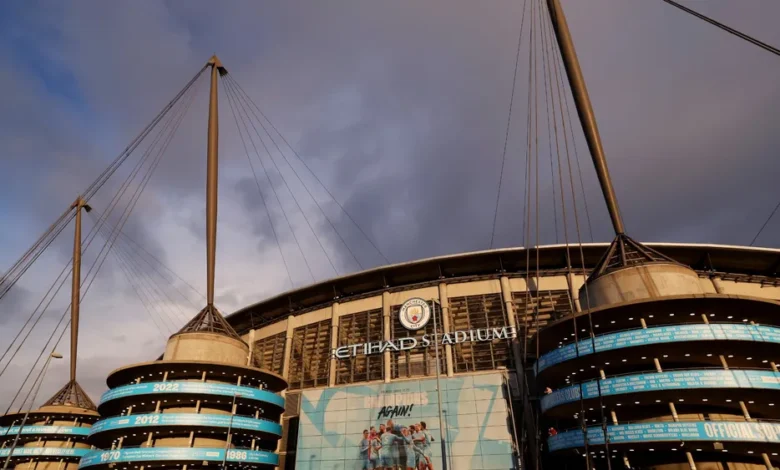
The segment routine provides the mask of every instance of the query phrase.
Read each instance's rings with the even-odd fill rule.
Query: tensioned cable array
[[[728,26],[680,4],[672,0],[661,0],[666,3],[719,28],[725,31],[765,50],[776,55],[780,56],[780,49],[763,42],[753,37]]]
[[[517,75],[521,49],[523,36],[523,31],[525,23],[525,13],[527,0],[523,4],[522,13],[518,38],[512,82],[509,103],[508,115],[502,154],[495,207],[491,234],[490,247],[492,249],[494,245],[496,229],[501,192],[504,176],[504,172],[506,160],[507,150],[510,134],[512,118],[512,114],[515,92],[517,81]]]
[[[51,244],[75,215],[72,208],[68,208],[5,273],[0,280],[0,298],[1,300]],[[105,184],[123,163],[138,147],[168,113],[179,101],[183,95],[187,92],[202,74],[206,68],[204,65],[184,87],[158,114],[81,194],[85,201],[89,201]]]
[[[230,76],[228,78],[231,82],[275,132],[284,144],[293,154],[326,193],[330,199],[337,205],[340,211],[344,214],[382,259],[385,264],[390,264],[389,260],[378,247],[375,242],[355,220],[343,206],[306,162],[284,136],[249,96],[235,79]]]
[[[337,207],[372,248],[385,262],[389,262],[373,240],[348,212],[267,116],[230,74],[222,78],[224,87],[251,171],[274,238],[291,282],[290,263],[280,243],[280,224],[274,220],[273,213],[263,190],[267,187],[273,196],[273,200],[283,216],[285,224],[291,235],[312,279],[316,279],[313,268],[314,261],[304,248],[304,242],[283,203],[281,189],[290,196],[296,209],[325,257],[332,271],[337,275],[343,274],[344,270],[338,268],[337,252],[332,250],[341,245],[359,270],[365,268],[354,248],[347,240],[347,234],[332,217],[307,183],[301,171],[295,164],[302,165]],[[306,209],[307,203],[313,203],[317,216],[329,230],[323,235],[316,220]],[[327,232],[334,235],[335,246],[328,242]],[[303,187],[303,194],[297,193],[295,187]],[[258,173],[262,173],[265,184],[261,183]],[[260,163],[258,172],[253,157]]]
[[[111,249],[166,151],[195,95],[193,85],[201,74],[202,69],[152,122],[133,142],[86,191],[85,195],[94,196],[127,158],[137,149],[147,136],[157,129],[156,134],[109,202],[106,209],[87,235],[82,251],[86,253],[99,233],[108,233],[107,238],[82,281],[82,285],[87,284],[82,294],[82,303]],[[71,272],[71,259],[9,345],[0,360],[8,359],[0,371],[0,377],[4,374],[42,318]],[[58,322],[8,406],[6,413],[12,408],[14,403],[26,387],[30,378],[59,331],[59,339],[63,336],[69,324],[69,320],[63,327],[63,322],[69,310],[69,306],[63,312]],[[117,223],[112,226],[108,222],[119,206],[123,207],[117,217]],[[129,199],[123,202],[123,198],[135,183],[135,189],[130,194]],[[182,103],[180,98],[192,90],[187,101]],[[22,407],[26,402],[32,388],[30,388],[22,401]],[[176,110],[170,114],[171,108]],[[24,262],[17,265],[24,266]]]

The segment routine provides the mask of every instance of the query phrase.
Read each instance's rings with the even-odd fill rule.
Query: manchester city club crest
[[[429,304],[424,300],[420,298],[411,298],[401,305],[399,313],[399,320],[404,327],[409,330],[418,330],[426,326],[431,317],[431,312]]]

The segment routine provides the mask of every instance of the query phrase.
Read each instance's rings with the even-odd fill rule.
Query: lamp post
[[[438,407],[440,423],[439,422],[440,431],[442,458],[442,463],[444,470],[447,470],[448,466],[447,464],[448,460],[447,458],[445,438],[446,433],[445,422],[443,417],[442,402],[442,397],[440,381],[440,370],[439,339],[437,318],[436,311],[436,304],[440,305],[438,300],[432,298],[432,313],[434,325],[434,339],[436,366],[436,375],[438,399]]]
[[[227,457],[230,446],[232,442],[232,436],[231,434],[233,421],[236,411],[236,399],[238,394],[236,391],[233,395],[231,410],[231,415],[228,428],[222,465],[222,469],[224,470],[226,466]]]
[[[37,381],[37,384],[34,384],[34,392],[30,403],[30,407],[26,411],[13,442],[8,455],[5,460],[2,470],[7,470],[11,458],[17,445],[23,428],[28,418],[30,411],[35,401],[45,376],[45,374],[52,358],[57,359],[62,359],[63,357],[60,353],[52,352],[47,358],[44,364],[40,375]]]

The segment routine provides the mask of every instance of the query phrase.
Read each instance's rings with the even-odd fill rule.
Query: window
[[[330,357],[330,341],[331,319],[296,328],[293,335],[290,367],[288,380],[290,389],[299,389],[316,387],[328,385]]]
[[[285,350],[286,331],[278,334],[261,339],[255,342],[254,347],[254,359],[256,367],[274,372],[281,375],[283,370],[283,366]]]
[[[434,327],[434,321],[433,316],[424,328],[416,331],[407,330],[400,322],[399,317],[400,304],[391,308],[391,339],[414,337],[418,343],[416,348],[409,350],[395,352],[391,350],[391,375],[393,379],[399,378],[436,375],[436,363],[435,358],[436,350],[433,339]],[[439,348],[440,373],[446,375],[446,370],[444,348]],[[441,309],[437,304],[435,310],[431,310],[437,317],[439,333],[443,331],[441,320]],[[432,342],[428,348],[421,347],[422,337],[427,334]]]
[[[339,317],[338,338],[338,347],[384,340],[383,327],[382,308],[343,316]],[[378,380],[382,380],[384,376],[384,360],[382,354],[364,355],[360,354],[353,357],[337,359],[337,368],[336,384],[343,384]]]
[[[541,328],[551,321],[571,314],[573,310],[572,303],[568,290],[551,290],[545,291],[512,292],[513,305],[515,310],[518,332],[520,335],[523,330],[530,336],[534,335],[538,327]],[[536,310],[538,307],[538,317]]]
[[[508,325],[507,317],[502,302],[501,294],[488,294],[449,298],[449,308],[450,330],[455,331],[460,331],[490,328],[502,328]],[[453,368],[455,373],[488,370],[493,370],[500,366],[507,366],[511,356],[511,349],[510,340],[502,339],[497,339],[490,341],[459,343],[453,346]]]

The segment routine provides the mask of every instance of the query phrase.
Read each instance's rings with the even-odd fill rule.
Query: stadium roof
[[[536,273],[536,250],[519,247],[471,252],[417,260],[379,267],[348,275],[334,278],[284,293],[243,308],[229,315],[227,319],[240,335],[252,328],[256,328],[285,317],[291,313],[323,307],[338,299],[347,297],[352,298],[375,295],[384,290],[419,285],[432,285],[447,279],[491,277],[503,272],[509,275],[525,274],[527,254],[530,261],[530,273]],[[780,249],[704,244],[649,243],[644,244],[682,264],[690,266],[696,270],[739,274],[757,277],[773,277],[780,269]],[[593,269],[609,247],[610,243],[590,243],[582,245],[582,258],[579,245],[569,245],[572,269],[582,271],[583,257],[586,270]],[[556,271],[566,272],[566,244],[539,246],[539,269],[548,273]]]

